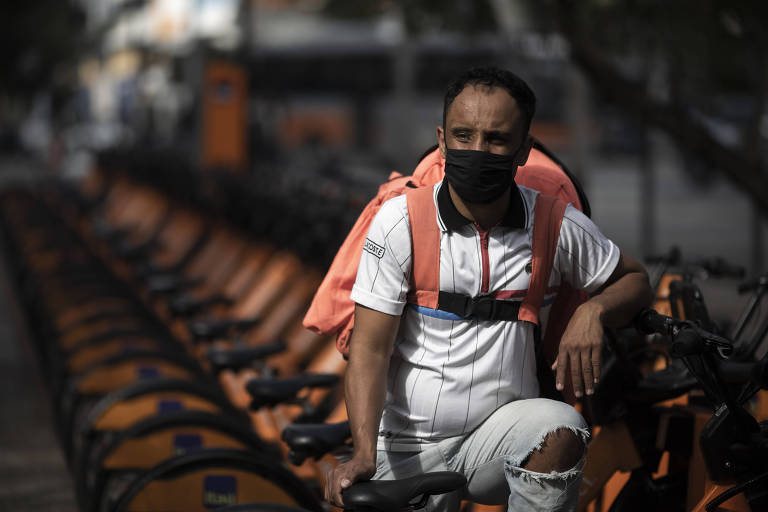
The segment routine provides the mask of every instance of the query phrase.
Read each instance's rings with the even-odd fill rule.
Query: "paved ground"
[[[4,256],[6,250],[0,245],[0,511],[59,512],[77,511],[70,475],[52,427],[51,405],[41,377],[40,371],[19,305],[11,288],[11,277]],[[17,179],[27,180],[36,172],[34,168],[19,161],[13,161],[13,169]],[[5,172],[9,167],[0,164],[4,171],[0,182],[6,182],[11,176]]]

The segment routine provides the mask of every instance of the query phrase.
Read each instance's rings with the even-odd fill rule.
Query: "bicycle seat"
[[[150,261],[146,261],[142,260],[134,263],[134,272],[136,277],[145,281],[155,275],[167,275],[176,273],[173,268],[161,267]]]
[[[645,403],[656,403],[683,395],[693,389],[698,384],[698,380],[688,370],[681,362],[674,359],[667,368],[649,373],[643,376],[639,381],[636,388],[627,392],[627,398],[633,401],[637,401]]]
[[[97,216],[92,221],[92,232],[96,237],[109,242],[115,242],[122,238],[127,237],[130,233],[130,229],[128,228],[112,226],[103,219]]]
[[[306,387],[331,387],[338,382],[339,376],[335,374],[305,374],[283,379],[263,378],[257,378],[249,380],[246,385],[246,389],[253,399],[250,406],[254,410],[264,406],[272,407],[278,404],[294,401],[299,391]]]
[[[246,331],[261,322],[259,317],[245,319],[222,319],[210,318],[206,319],[189,321],[187,324],[190,332],[196,340],[212,340],[217,338],[221,338],[227,335]]]
[[[411,510],[415,499],[420,497],[417,507],[422,505],[430,495],[447,493],[460,488],[466,484],[466,479],[464,475],[456,472],[445,471],[439,472],[427,473],[408,478],[397,480],[384,480],[360,482],[353,485],[342,492],[345,510],[378,510],[392,512],[403,510]]]
[[[282,439],[290,447],[289,460],[296,465],[301,465],[309,456],[317,459],[343,445],[351,435],[349,421],[325,424],[290,424],[283,430]]]
[[[188,279],[175,274],[153,274],[147,278],[146,285],[150,293],[158,295],[174,293],[186,288],[191,288],[201,283],[202,279]]]
[[[127,242],[118,243],[114,249],[116,255],[122,259],[131,260],[136,260],[148,257],[152,250],[156,249],[160,244],[158,240],[153,238],[142,242],[133,244],[126,241]]]
[[[283,342],[278,341],[269,344],[238,347],[230,349],[223,349],[213,348],[209,349],[207,353],[208,359],[216,374],[226,369],[237,370],[247,367],[255,361],[262,359],[285,350],[286,346]]]
[[[228,305],[232,305],[232,299],[222,295],[214,295],[200,299],[187,295],[178,295],[169,300],[168,306],[172,314],[178,316],[190,316],[198,313],[211,306],[219,304]]]

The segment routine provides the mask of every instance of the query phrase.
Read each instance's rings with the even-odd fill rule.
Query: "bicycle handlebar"
[[[673,337],[670,346],[670,354],[675,357],[684,357],[709,352],[715,350],[723,360],[728,358],[733,351],[733,344],[727,339],[703,329],[693,322],[680,320],[660,314],[650,309],[645,309],[635,318],[635,326],[638,331],[644,334],[652,334],[656,333]]]
[[[668,335],[672,334],[674,327],[682,322],[669,316],[662,315],[651,309],[645,308],[635,317],[634,325],[637,330],[643,334],[657,334]]]
[[[740,362],[726,361],[733,351],[733,345],[729,340],[704,330],[694,323],[677,319],[660,314],[650,309],[643,309],[636,318],[634,324],[637,330],[644,334],[652,334],[657,333],[672,338],[669,345],[670,355],[683,359],[707,353],[718,353],[720,361],[712,360],[710,370],[718,376],[721,381],[731,384],[743,384],[750,382],[763,388],[768,388],[768,353],[758,362]],[[707,369],[700,367],[698,373]]]
[[[678,246],[673,246],[667,253],[659,255],[649,255],[644,257],[645,262],[651,264],[664,264],[669,266],[678,265],[681,259],[681,252]]]
[[[732,264],[720,257],[704,259],[690,262],[683,261],[680,249],[674,245],[667,253],[658,255],[650,255],[644,257],[644,261],[649,264],[662,265],[666,267],[675,267],[682,266],[687,269],[687,272],[694,272],[698,269],[713,277],[730,278],[743,278],[746,272],[743,266]]]
[[[695,264],[705,270],[710,275],[714,277],[718,277],[735,278],[740,279],[744,277],[746,272],[743,266],[731,264],[722,258],[716,258],[703,260]]]
[[[743,294],[757,289],[762,287],[764,289],[768,288],[768,273],[740,284],[738,287],[738,293]]]

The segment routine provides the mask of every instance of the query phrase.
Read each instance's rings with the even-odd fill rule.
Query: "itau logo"
[[[205,508],[212,509],[237,503],[237,483],[235,477],[230,475],[207,475],[204,480],[203,503]]]

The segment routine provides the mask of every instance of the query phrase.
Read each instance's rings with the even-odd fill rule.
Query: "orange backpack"
[[[432,186],[443,179],[445,163],[437,148],[424,156],[410,177],[393,171],[388,182],[380,186],[378,193],[363,210],[337,253],[304,318],[303,325],[314,332],[328,335],[337,334],[337,348],[346,358],[349,350],[349,341],[354,324],[354,303],[349,297],[355,281],[364,242],[371,222],[385,201],[405,193]],[[542,194],[537,201],[534,230],[534,267],[527,297],[521,309],[521,319],[538,323],[538,309],[543,295],[547,285],[558,237],[565,202],[589,214],[588,203],[575,178],[540,144],[535,143],[525,166],[519,167],[515,180],[517,184],[538,190]],[[586,300],[586,295],[562,283],[550,312],[548,326],[543,338],[542,355],[551,364],[556,359],[559,340],[575,308]],[[423,267],[416,263],[418,259],[414,254],[414,277]],[[416,289],[428,289],[431,285],[418,281]],[[429,201],[417,201],[422,205],[433,204],[429,193]],[[550,205],[547,211],[539,211],[546,204]],[[546,195],[552,198],[540,202]],[[544,223],[544,217],[553,217]],[[411,205],[415,201],[409,201],[409,214]],[[415,224],[412,220],[412,231]]]

